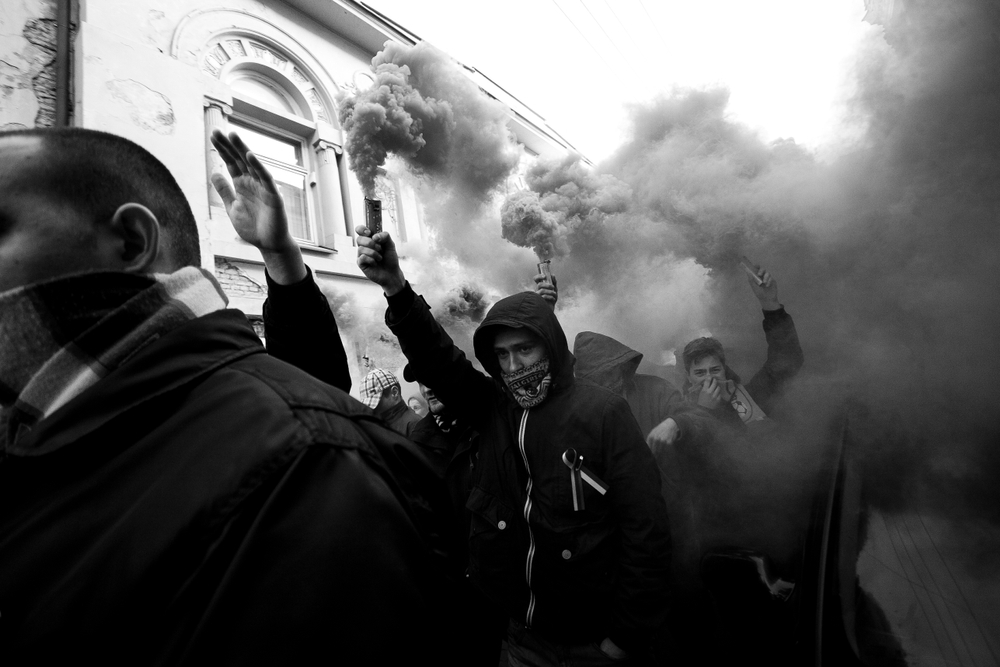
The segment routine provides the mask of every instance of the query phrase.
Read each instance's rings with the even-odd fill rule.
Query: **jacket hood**
[[[577,335],[574,344],[573,353],[577,361],[576,368],[576,377],[585,378],[617,393],[622,394],[626,385],[632,380],[644,355],[612,338],[598,333],[585,331]]]
[[[565,334],[549,303],[533,292],[523,292],[502,299],[491,308],[475,332],[473,339],[475,355],[487,372],[502,383],[501,371],[492,347],[498,327],[525,328],[541,337],[549,353],[550,367],[555,387],[564,387],[572,384],[575,359],[569,349]]]

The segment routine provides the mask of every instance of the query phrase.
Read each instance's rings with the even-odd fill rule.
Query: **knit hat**
[[[378,405],[383,391],[394,386],[400,386],[397,378],[391,373],[385,370],[376,368],[371,371],[364,377],[361,390],[361,402],[371,409],[373,409]]]

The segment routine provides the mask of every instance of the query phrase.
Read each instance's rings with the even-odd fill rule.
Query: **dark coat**
[[[432,413],[417,421],[409,437],[425,454],[431,466],[444,482],[448,492],[454,525],[456,542],[454,549],[455,560],[463,575],[467,565],[467,539],[471,522],[471,515],[466,506],[472,487],[472,482],[477,459],[479,436],[478,432],[461,419],[446,432],[438,425]]]
[[[328,301],[314,280],[311,270],[307,269],[307,276],[300,282],[290,285],[281,285],[273,281],[265,271],[268,290],[268,297],[263,306],[263,319],[267,351],[273,356],[284,361],[345,392],[349,392],[352,384],[346,351],[341,340],[337,323]]]
[[[595,332],[581,332],[575,337],[573,353],[577,361],[575,372],[577,377],[590,380],[624,397],[628,403],[644,436],[668,417],[671,407],[684,399],[671,382],[656,376],[636,373],[643,355],[614,339]]]
[[[242,313],[229,309],[196,319],[165,335],[37,425],[27,438],[60,448],[38,456],[9,456],[0,463],[0,634],[4,664],[190,664],[243,665],[304,664],[322,658],[340,664],[403,664],[411,659],[414,646],[449,646],[443,608],[448,599],[441,558],[431,551],[441,530],[421,490],[433,474],[413,455],[412,446],[351,397],[266,354]]]
[[[550,306],[534,293],[521,293],[502,300],[491,309],[473,337],[477,357],[492,377],[479,373],[433,318],[427,305],[408,288],[390,298],[386,321],[397,336],[415,377],[433,390],[446,406],[469,418],[480,434],[479,461],[468,506],[472,514],[469,572],[478,586],[513,618],[558,642],[596,642],[607,636],[627,651],[639,651],[665,615],[670,546],[669,527],[655,462],[625,401],[604,388],[573,378],[573,360],[563,332]],[[526,327],[541,337],[548,349],[553,382],[547,398],[538,406],[524,411],[510,396],[501,380],[492,344],[496,326]],[[569,446],[584,456],[585,465],[610,488],[605,496],[584,485],[585,510],[574,512],[569,470],[560,459]]]
[[[400,400],[398,403],[379,415],[388,426],[396,432],[409,438],[417,424],[422,420],[404,401]]]

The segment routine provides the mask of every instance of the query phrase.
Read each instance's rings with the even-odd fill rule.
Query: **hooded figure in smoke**
[[[393,240],[384,232],[371,239],[367,228],[358,227],[359,265],[370,279],[383,287],[388,301],[386,322],[398,339],[414,376],[450,407],[469,417],[481,436],[468,508],[472,513],[469,549],[469,573],[476,585],[511,617],[507,643],[512,657],[547,664],[561,651],[600,661],[642,653],[665,615],[670,543],[666,509],[655,463],[625,400],[609,391],[573,376],[574,359],[553,309],[537,294],[525,292],[502,299],[488,313],[474,335],[475,354],[489,375],[478,372],[431,315],[429,305],[413,292],[400,270]]]

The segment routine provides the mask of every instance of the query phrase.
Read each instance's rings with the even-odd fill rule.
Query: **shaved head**
[[[19,196],[70,210],[80,223],[102,224],[111,219],[120,206],[129,203],[141,204],[150,210],[159,222],[163,251],[171,268],[200,265],[200,252],[197,226],[191,208],[176,181],[164,165],[145,149],[126,139],[107,133],[79,128],[31,129],[0,133],[0,160],[13,153],[19,156],[17,168],[4,170],[0,184],[2,197]]]

